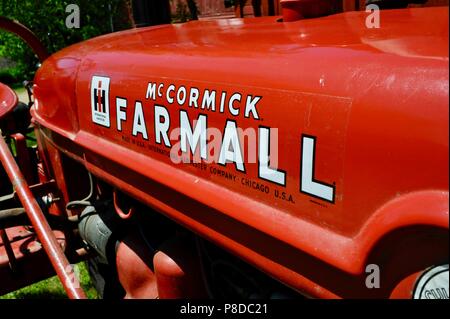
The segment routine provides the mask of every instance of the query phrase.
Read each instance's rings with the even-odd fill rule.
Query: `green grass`
[[[12,85],[9,87],[15,91],[17,95],[20,95],[26,93],[26,90],[22,83],[17,83]]]
[[[36,283],[5,295],[0,296],[0,299],[67,299],[67,296],[58,277],[55,276]],[[89,299],[98,299],[98,295],[90,279],[87,268],[83,261],[75,266],[79,272],[79,279],[82,287]]]
[[[26,92],[26,89],[24,88],[23,83],[19,82],[15,83],[12,83],[14,84],[9,85],[13,90],[17,92],[17,94],[24,92]]]

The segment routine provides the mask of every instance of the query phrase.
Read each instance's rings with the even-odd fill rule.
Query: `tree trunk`
[[[196,3],[195,0],[187,0],[187,5],[188,5],[191,17],[191,20],[198,20],[198,8]]]
[[[261,0],[252,0],[252,3],[254,15],[256,17],[260,17],[262,16],[261,5]]]

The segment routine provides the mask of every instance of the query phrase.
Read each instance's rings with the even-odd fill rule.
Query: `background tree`
[[[0,0],[0,15],[19,21],[32,30],[43,43],[51,54],[71,44],[103,34],[128,28],[133,24],[128,13],[130,5],[130,0],[9,0]],[[19,37],[0,30],[0,56],[6,57],[16,62],[15,66],[7,71],[15,80],[20,81],[32,79],[37,66],[38,60],[26,44]],[[78,5],[80,9],[80,28],[68,29],[65,24],[66,18],[69,14],[65,10],[67,5],[72,3]]]

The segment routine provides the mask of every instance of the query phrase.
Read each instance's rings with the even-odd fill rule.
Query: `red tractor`
[[[391,298],[448,299],[449,289],[449,110],[448,7],[395,8],[389,0],[373,2],[386,10],[336,12],[334,1],[282,0],[283,16],[205,21],[141,28],[102,36],[66,48],[50,56],[28,29],[7,19],[0,19],[0,26],[23,37],[43,60],[30,87],[34,102],[19,105],[14,91],[0,84],[0,157],[4,170],[0,170],[0,295],[55,274],[59,276],[70,298],[85,298],[71,265],[85,259],[98,292],[105,298],[295,298],[304,296],[318,298]],[[370,24],[370,14],[379,14],[380,27]],[[33,130],[38,147],[28,145]],[[403,7],[410,1],[397,1]]]

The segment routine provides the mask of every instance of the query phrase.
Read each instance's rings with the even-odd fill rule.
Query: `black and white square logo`
[[[93,122],[106,127],[110,127],[110,121],[109,98],[109,90],[110,78],[106,77],[98,76],[93,76],[91,82],[91,100],[92,120]]]

